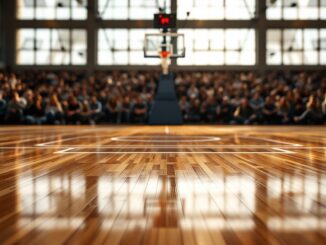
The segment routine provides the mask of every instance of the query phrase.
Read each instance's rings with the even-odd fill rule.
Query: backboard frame
[[[147,58],[160,58],[159,51],[160,47],[163,47],[172,46],[172,51],[176,50],[176,53],[172,53],[170,57],[172,59],[182,58],[185,57],[185,35],[181,33],[174,33],[168,32],[170,33],[146,33],[144,39],[144,47],[143,45],[144,57]],[[182,43],[181,41],[182,46],[181,51],[179,54],[179,49],[174,49],[173,44],[169,43],[162,43],[158,45],[160,46],[156,49],[155,54],[149,54],[149,51],[147,50],[148,44],[150,41],[150,37],[158,37],[156,38],[162,37],[162,42],[164,37],[170,37],[182,38]],[[154,50],[151,51],[154,52]]]

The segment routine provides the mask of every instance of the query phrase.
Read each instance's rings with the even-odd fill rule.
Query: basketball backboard
[[[185,57],[185,45],[184,34],[176,33],[155,33],[151,34],[145,34],[144,43],[144,57],[149,58],[160,58],[160,52],[163,51],[169,51],[171,54],[170,58],[180,58]]]

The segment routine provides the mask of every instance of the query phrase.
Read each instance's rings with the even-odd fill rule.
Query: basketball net
[[[159,51],[159,53],[161,60],[162,72],[165,76],[166,75],[169,73],[169,66],[171,62],[170,63],[170,59],[171,53],[172,52],[164,50],[166,51]]]

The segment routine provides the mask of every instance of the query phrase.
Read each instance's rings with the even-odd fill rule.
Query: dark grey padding
[[[174,86],[173,76],[170,72],[170,74],[166,75],[161,74],[159,82],[158,90],[153,103],[152,108],[149,114],[149,124],[154,125],[178,125],[183,123],[182,114],[179,105]]]

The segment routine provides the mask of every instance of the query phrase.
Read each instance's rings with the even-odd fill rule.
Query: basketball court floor
[[[75,126],[53,127],[1,127],[0,136],[0,244],[188,244],[326,244],[326,127],[277,127],[263,126],[259,127],[213,126],[119,126],[103,127]]]

